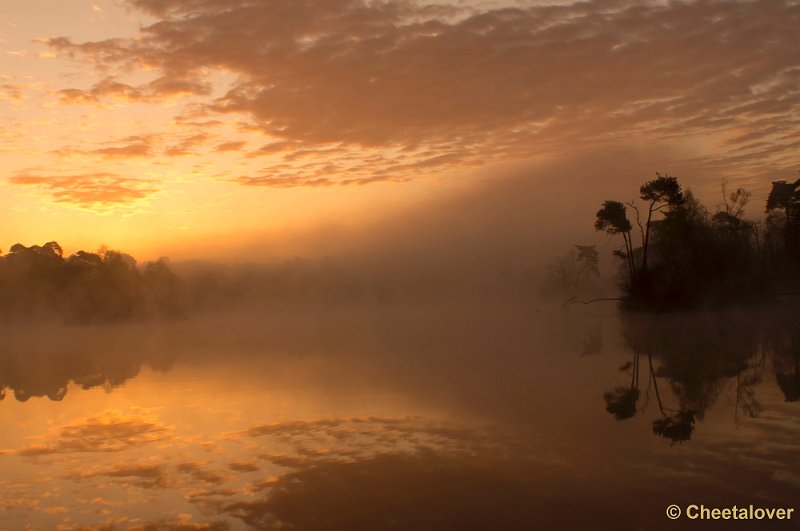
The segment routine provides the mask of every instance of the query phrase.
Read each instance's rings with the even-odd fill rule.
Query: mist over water
[[[6,424],[16,426],[2,435],[4,525],[92,529],[100,526],[229,529],[398,529],[575,528],[590,520],[597,529],[671,528],[663,513],[668,503],[791,505],[799,471],[790,459],[800,427],[796,420],[796,327],[789,307],[656,318],[619,316],[613,304],[587,310],[520,297],[516,300],[365,303],[246,309],[165,321],[91,325],[33,324],[5,329],[1,362],[5,400],[0,404]],[[694,413],[690,439],[669,440],[653,429],[656,421],[690,409]],[[631,416],[619,421],[607,410],[606,392],[634,387],[640,391]]]

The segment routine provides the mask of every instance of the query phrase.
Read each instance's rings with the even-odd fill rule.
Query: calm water
[[[800,507],[800,377],[800,338],[793,308],[782,307],[720,314],[623,318],[611,307],[561,309],[494,304],[478,305],[288,311],[157,324],[85,328],[30,326],[5,330],[0,365],[2,431],[0,435],[0,527],[7,529],[280,529],[314,530],[449,529],[795,529],[800,517],[778,522],[668,520],[667,505]]]

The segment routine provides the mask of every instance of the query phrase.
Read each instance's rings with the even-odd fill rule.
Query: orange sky
[[[368,2],[357,0],[98,0],[94,2],[33,0],[0,6],[0,166],[2,173],[0,248],[58,240],[69,251],[105,244],[147,258],[163,253],[186,258],[224,241],[241,241],[327,223],[348,226],[494,178],[497,166],[523,161],[569,161],[578,154],[616,150],[641,150],[666,154],[646,172],[669,171],[696,187],[714,189],[723,176],[763,193],[770,180],[793,179],[800,165],[800,49],[797,45],[800,4],[791,0],[657,2],[606,0],[579,3],[530,1]],[[590,164],[584,177],[593,190],[602,190]],[[542,185],[557,194],[559,175],[551,175]]]

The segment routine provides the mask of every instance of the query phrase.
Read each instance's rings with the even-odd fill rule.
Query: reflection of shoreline
[[[174,364],[213,367],[212,371],[228,375],[222,387],[230,388],[297,385],[329,394],[333,398],[362,394],[413,397],[417,408],[423,402],[438,410],[455,410],[494,421],[524,419],[531,424],[542,425],[541,417],[549,417],[551,412],[538,406],[560,388],[556,380],[539,381],[544,371],[553,369],[552,359],[561,358],[559,341],[550,334],[552,326],[532,320],[530,305],[483,305],[401,306],[368,305],[255,312],[222,313],[158,324],[118,324],[106,326],[38,326],[9,330],[9,349],[0,354],[0,385],[23,390],[30,396],[58,395],[68,381],[113,387],[136,376],[143,363],[159,370]],[[4,371],[1,365],[12,366],[14,371]]]
[[[109,391],[122,385],[139,374],[143,363],[156,370],[169,370],[173,358],[162,349],[154,349],[147,345],[150,338],[136,333],[142,329],[126,327],[75,327],[60,325],[34,325],[27,327],[15,327],[4,330],[4,347],[0,354],[0,400],[10,393],[16,400],[23,402],[35,397],[45,397],[55,401],[63,400],[71,383],[85,390],[100,387]]]
[[[633,358],[619,369],[630,376],[630,382],[605,393],[606,410],[618,420],[626,420],[644,411],[653,397],[661,416],[653,422],[653,433],[675,442],[690,441],[696,421],[702,421],[706,412],[727,389],[733,387],[734,422],[741,414],[755,419],[764,410],[756,393],[756,385],[772,377],[787,402],[797,402],[800,396],[800,318],[795,305],[786,303],[732,310],[671,314],[622,314],[622,334]],[[668,390],[672,396],[670,405],[662,398]],[[643,359],[646,369],[640,370]]]

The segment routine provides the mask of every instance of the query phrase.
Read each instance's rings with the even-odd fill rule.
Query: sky
[[[301,239],[323,247],[349,231],[370,230],[377,240],[384,227],[411,237],[421,230],[420,218],[457,232],[461,223],[498,227],[497,216],[515,208],[533,223],[558,210],[561,222],[590,231],[595,205],[619,193],[626,200],[657,171],[676,175],[714,208],[722,178],[763,200],[772,180],[795,180],[800,164],[800,49],[797,45],[800,3],[793,0],[709,0],[659,1],[601,0],[578,2],[438,0],[434,2],[339,0],[31,0],[0,5],[0,248],[58,240],[68,252],[108,245],[142,258],[219,256],[264,247],[296,253],[287,242]],[[759,204],[748,211],[755,217],[763,210]]]

